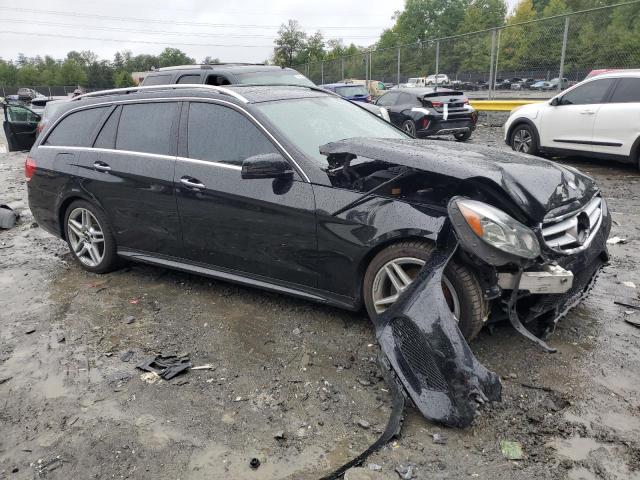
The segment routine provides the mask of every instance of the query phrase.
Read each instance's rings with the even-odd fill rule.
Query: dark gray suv
[[[199,65],[189,65],[165,67],[149,72],[141,84],[145,86],[175,84],[204,84],[216,86],[222,86],[234,84],[271,85],[290,85],[313,86],[313,82],[295,70],[288,68],[258,64],[227,63],[223,64]]]

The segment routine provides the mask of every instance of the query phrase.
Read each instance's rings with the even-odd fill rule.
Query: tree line
[[[273,62],[282,65],[293,65],[317,81],[320,77],[321,60],[325,81],[353,77],[363,77],[368,66],[368,52],[372,52],[370,68],[376,79],[393,80],[397,73],[397,55],[400,48],[402,76],[428,75],[435,72],[436,43],[432,39],[454,37],[439,42],[440,56],[439,71],[466,79],[476,79],[489,76],[492,39],[491,32],[464,36],[473,32],[502,27],[497,40],[499,56],[497,62],[499,71],[525,76],[525,72],[549,72],[551,76],[557,76],[564,29],[564,17],[520,25],[521,23],[619,3],[622,0],[520,0],[510,13],[504,0],[405,0],[404,9],[394,14],[394,25],[383,32],[377,42],[370,46],[344,45],[340,39],[325,40],[320,31],[308,37],[294,19],[282,25],[275,43]],[[627,68],[640,66],[640,3],[636,3],[570,17],[565,65],[565,73],[574,75],[578,79],[593,68]],[[341,56],[339,63],[331,61]]]
[[[134,85],[131,72],[148,71],[152,68],[189,64],[194,64],[195,60],[177,48],[166,48],[158,55],[141,54],[135,56],[127,50],[116,53],[112,61],[101,59],[92,51],[69,51],[64,59],[55,59],[49,55],[30,57],[19,54],[16,60],[6,60],[0,59],[0,86],[39,86],[74,85],[92,88],[126,87]],[[216,58],[206,57],[202,63],[215,63],[220,61]]]

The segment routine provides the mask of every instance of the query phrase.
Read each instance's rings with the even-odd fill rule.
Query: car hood
[[[535,223],[543,222],[544,218],[560,215],[579,208],[598,192],[594,180],[571,167],[567,167],[533,156],[484,146],[441,140],[390,139],[376,138],[350,138],[320,146],[320,151],[323,155],[337,157],[349,155],[405,166],[426,172],[430,172],[461,180],[472,180],[477,183],[500,189],[510,197],[523,214]]]

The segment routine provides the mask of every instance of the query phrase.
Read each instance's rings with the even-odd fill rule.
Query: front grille
[[[573,253],[587,248],[591,241],[598,231],[602,222],[603,210],[602,197],[599,195],[595,197],[580,210],[546,222],[542,226],[542,235],[547,246],[556,251],[566,253]]]

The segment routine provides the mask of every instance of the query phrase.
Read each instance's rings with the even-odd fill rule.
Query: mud
[[[0,233],[0,478],[265,479],[315,479],[359,453],[377,438],[387,419],[392,401],[375,363],[377,349],[372,326],[363,313],[350,313],[269,293],[149,266],[133,264],[102,277],[84,272],[72,260],[64,243],[34,226],[28,208],[22,170],[25,154],[0,154],[0,202],[24,201],[17,227]],[[593,175],[603,189],[615,221],[612,232],[628,242],[610,246],[613,261],[602,271],[589,298],[566,317],[548,341],[559,351],[551,356],[519,336],[506,324],[481,334],[471,346],[480,361],[503,377],[503,403],[484,405],[471,428],[464,430],[443,429],[409,408],[400,438],[369,458],[391,479],[397,466],[416,464],[417,478],[568,479],[640,479],[640,330],[624,321],[626,315],[640,316],[640,312],[614,305],[613,301],[640,302],[639,291],[621,282],[640,283],[640,176],[638,170],[618,164],[578,159],[562,160]],[[192,371],[171,380],[148,383],[134,364],[153,353],[188,354],[195,365],[212,364],[216,369]],[[481,126],[471,141],[503,148],[500,129]],[[520,461],[505,460],[499,446],[501,439],[520,442],[526,457]],[[436,432],[445,435],[447,444],[433,443]],[[256,471],[248,466],[253,456],[262,462]],[[133,350],[132,359],[123,362],[121,353]],[[367,429],[358,424],[360,419],[370,423]]]

